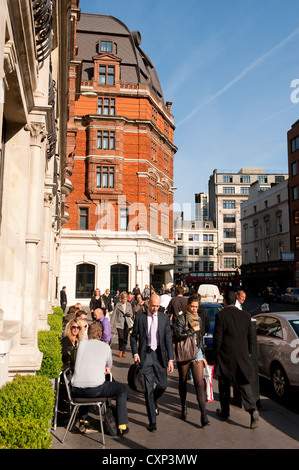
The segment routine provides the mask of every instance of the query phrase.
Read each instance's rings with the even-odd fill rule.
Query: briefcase
[[[128,372],[128,376],[127,378],[129,387],[133,390],[140,393],[144,393],[145,391],[145,381],[142,369],[139,362],[135,362],[137,363],[132,364],[129,369]]]

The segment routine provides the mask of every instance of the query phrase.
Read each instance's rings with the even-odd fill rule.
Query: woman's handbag
[[[203,374],[204,388],[206,392],[206,402],[210,402],[214,401],[212,383],[213,382],[214,366],[208,365],[203,369]]]
[[[131,329],[133,328],[134,323],[133,319],[129,316],[126,316],[125,318],[128,328]]]
[[[145,381],[142,369],[139,362],[135,362],[137,363],[132,364],[129,369],[128,372],[128,384],[131,389],[140,393],[144,393],[145,391]]]
[[[175,346],[174,350],[175,352],[176,362],[188,362],[193,360],[196,359],[197,355],[196,334],[193,334],[189,336],[184,340],[175,342]]]

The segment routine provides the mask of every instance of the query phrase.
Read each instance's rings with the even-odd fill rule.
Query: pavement
[[[189,381],[188,386],[187,403],[188,413],[186,421],[180,420],[180,402],[178,388],[178,372],[176,366],[173,374],[168,375],[168,386],[166,391],[159,401],[160,414],[157,418],[157,431],[152,433],[147,430],[148,423],[143,395],[133,391],[127,386],[127,375],[129,367],[133,361],[129,347],[126,358],[118,358],[118,352],[117,333],[113,331],[114,335],[112,344],[113,366],[112,371],[114,379],[126,385],[128,396],[129,433],[122,438],[105,435],[105,445],[102,444],[101,433],[83,434],[79,432],[77,425],[67,435],[64,443],[61,442],[69,415],[63,410],[59,410],[57,428],[51,430],[53,436],[52,448],[56,450],[85,449],[94,449],[101,450],[102,464],[126,463],[130,462],[111,461],[112,458],[119,459],[120,454],[133,457],[139,456],[139,461],[149,464],[174,463],[187,463],[181,460],[173,461],[174,455],[179,459],[187,459],[187,453],[190,458],[205,449],[240,449],[244,450],[255,449],[273,450],[278,449],[299,449],[299,414],[264,396],[260,395],[260,406],[259,411],[260,417],[258,429],[250,429],[250,416],[239,406],[232,405],[230,411],[230,417],[228,421],[222,421],[217,417],[216,410],[219,406],[218,381],[215,375],[213,382],[214,401],[207,403],[207,409],[210,425],[202,428],[200,424],[200,413],[195,394],[193,383]],[[100,429],[98,415],[90,413],[92,423],[96,429]],[[141,455],[152,456],[157,454],[156,462],[142,459]],[[162,462],[162,455],[167,455],[168,461]],[[156,450],[155,454],[151,450]]]

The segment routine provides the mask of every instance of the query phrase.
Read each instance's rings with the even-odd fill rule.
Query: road
[[[127,373],[132,360],[130,350],[125,358],[118,358],[117,337],[116,335],[112,346],[113,360],[113,375],[114,379],[126,384],[128,395],[128,411],[130,432],[123,439],[106,435],[106,445],[102,446],[100,433],[85,435],[81,434],[76,427],[68,434],[64,443],[60,440],[63,436],[68,415],[63,411],[59,412],[57,429],[52,431],[53,436],[52,449],[100,449],[102,458],[108,455],[120,455],[113,452],[127,452],[123,455],[138,456],[141,461],[144,455],[160,454],[175,454],[183,451],[196,455],[206,449],[264,449],[268,450],[281,449],[299,449],[299,410],[280,403],[272,399],[268,385],[263,383],[260,389],[260,424],[258,428],[253,430],[249,428],[249,415],[241,408],[237,406],[231,406],[230,420],[226,422],[219,420],[216,414],[216,410],[219,406],[218,384],[216,376],[213,381],[214,401],[207,403],[207,411],[211,425],[204,428],[200,427],[200,414],[196,400],[193,384],[189,381],[187,398],[188,414],[186,421],[180,421],[180,403],[178,389],[178,375],[176,366],[173,374],[169,378],[167,390],[160,400],[160,412],[157,423],[158,429],[156,433],[151,433],[146,429],[147,421],[144,398],[141,394],[131,391],[127,385]],[[247,299],[246,308],[250,313],[255,314],[261,302],[255,299]],[[95,426],[99,429],[99,421],[98,416],[90,414]],[[144,464],[153,464],[143,460]]]

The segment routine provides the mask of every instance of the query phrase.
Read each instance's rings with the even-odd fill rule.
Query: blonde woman
[[[80,341],[82,340],[84,332],[84,328],[79,319],[74,319],[69,322],[66,326],[65,330],[64,335],[61,342],[62,346],[62,355],[63,365],[66,367],[70,366],[71,351],[77,348]]]
[[[129,332],[133,325],[133,313],[131,304],[128,301],[128,297],[126,292],[122,292],[120,295],[120,302],[116,304],[113,315],[116,329],[118,333],[119,351],[119,357],[126,357],[126,354],[125,354]]]
[[[89,309],[90,307],[90,311],[93,321],[94,319],[94,312],[97,308],[101,308],[104,312],[105,314],[105,304],[102,297],[101,292],[99,288],[96,288],[90,302]]]

